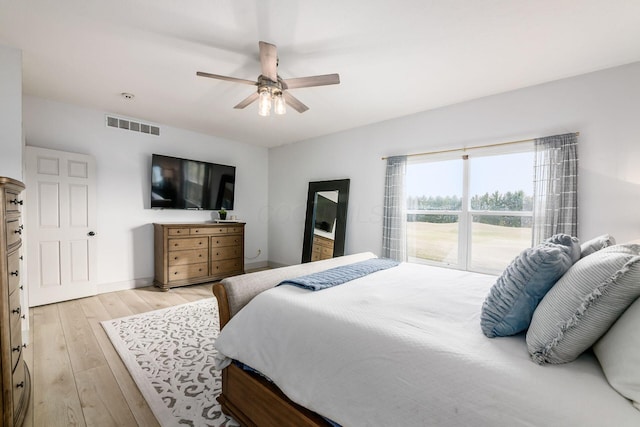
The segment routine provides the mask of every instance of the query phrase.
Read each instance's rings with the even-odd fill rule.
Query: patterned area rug
[[[213,344],[219,332],[217,303],[215,297],[174,307],[102,322],[103,327],[157,419],[162,426],[199,426],[224,427],[239,426],[236,422],[222,413],[220,406],[215,399],[221,391],[221,372],[214,369],[214,357],[216,353]]]

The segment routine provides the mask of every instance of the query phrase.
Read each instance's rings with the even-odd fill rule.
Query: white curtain
[[[382,256],[399,261],[406,261],[407,257],[406,242],[406,210],[405,181],[407,156],[394,156],[387,159],[385,183],[385,191],[383,211],[383,241]]]
[[[545,239],[555,234],[562,233],[577,237],[577,177],[578,169],[577,134],[572,133],[535,139],[534,190],[533,221],[533,245],[540,243]]]

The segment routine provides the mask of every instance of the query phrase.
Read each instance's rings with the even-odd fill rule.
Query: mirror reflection
[[[315,193],[314,208],[314,225],[311,261],[333,258],[335,235],[335,228],[337,217],[337,211],[339,191],[335,190],[333,191],[325,191]]]
[[[310,182],[307,200],[307,209],[303,247],[302,262],[317,261],[343,255],[344,251],[349,183],[349,179],[339,180]]]

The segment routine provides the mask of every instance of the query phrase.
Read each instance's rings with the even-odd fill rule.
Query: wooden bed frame
[[[317,414],[291,401],[272,383],[260,376],[233,364],[222,370],[222,393],[217,399],[221,406],[224,413],[231,416],[243,426],[274,427],[301,427],[305,426],[326,427],[332,425]],[[216,282],[212,289],[218,303],[220,326],[221,330],[231,318],[229,304],[226,291],[222,284]]]

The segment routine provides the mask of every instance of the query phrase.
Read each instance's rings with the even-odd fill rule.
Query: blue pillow
[[[524,331],[528,328],[537,305],[545,295],[560,278],[580,257],[580,247],[578,239],[565,234],[556,234],[535,247],[524,250],[519,256],[515,258],[498,279],[491,289],[482,307],[481,320],[481,327],[484,334],[488,337],[510,336]]]

